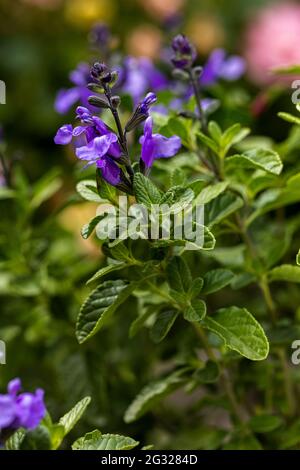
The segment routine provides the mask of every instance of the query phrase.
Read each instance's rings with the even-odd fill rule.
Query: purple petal
[[[151,167],[155,158],[155,143],[153,138],[148,138],[144,136],[143,135],[140,139],[140,143],[142,144],[141,157],[141,158],[145,164],[148,168]]]
[[[223,65],[219,71],[219,75],[226,80],[232,81],[237,80],[245,73],[246,67],[246,62],[242,57],[238,56],[230,56],[223,64]]]
[[[155,134],[154,133],[153,138],[155,142],[155,158],[168,158],[174,156],[179,150],[181,146],[181,139],[177,136],[173,136],[169,138],[166,137],[159,134]]]
[[[54,142],[57,144],[61,145],[65,145],[70,143],[72,139],[73,129],[71,124],[66,124],[59,128],[54,138]]]
[[[80,96],[80,91],[76,86],[75,88],[65,89],[60,90],[57,95],[54,106],[56,111],[61,114],[63,114],[67,113],[72,106],[79,100]]]
[[[21,384],[21,380],[18,378],[16,378],[12,380],[8,383],[8,391],[9,395],[16,396],[19,391],[20,391],[22,387]]]
[[[33,429],[38,426],[40,422],[46,414],[46,410],[44,402],[44,393],[42,389],[37,389],[35,394],[29,393],[24,393],[18,396],[16,406],[17,410],[16,415],[20,426],[24,427],[28,429]]]
[[[76,155],[79,159],[84,160],[91,162],[95,162],[98,159],[106,155],[111,145],[112,144],[117,141],[117,137],[114,133],[110,133],[96,138],[85,146],[76,149]]]
[[[8,427],[11,425],[15,418],[15,404],[14,400],[11,396],[7,395],[0,395],[0,430],[4,428]]]
[[[75,70],[71,71],[69,75],[70,80],[76,85],[79,86],[85,86],[87,83],[89,79],[89,65],[85,63],[80,63]]]
[[[97,167],[101,169],[102,176],[105,181],[114,186],[121,182],[121,171],[117,164],[111,159],[109,157],[105,157],[97,161]]]
[[[222,49],[215,49],[211,54],[207,62],[204,67],[203,72],[200,79],[202,85],[206,85],[206,86],[214,84],[219,76],[219,72],[223,65],[225,60],[225,51]]]

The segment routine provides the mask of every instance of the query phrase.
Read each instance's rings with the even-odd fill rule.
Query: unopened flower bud
[[[111,97],[111,103],[114,109],[117,109],[119,106],[121,102],[121,100],[120,96],[116,95]]]
[[[109,105],[106,100],[103,99],[97,96],[90,96],[88,99],[89,104],[90,104],[93,106],[100,108],[105,109],[109,108]]]

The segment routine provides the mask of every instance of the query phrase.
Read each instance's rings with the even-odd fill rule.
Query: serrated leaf
[[[20,450],[21,445],[25,436],[26,432],[24,429],[21,428],[16,431],[6,440],[5,444],[5,448],[8,450]]]
[[[197,197],[195,201],[195,204],[199,205],[203,205],[208,203],[219,196],[219,195],[225,191],[228,186],[229,182],[220,182],[213,185],[210,185],[204,188]]]
[[[217,291],[223,288],[229,284],[234,278],[234,274],[229,270],[219,268],[221,269],[216,269],[209,272],[205,274],[204,279],[204,283],[202,293],[207,295]]]
[[[170,262],[168,263],[166,271],[167,275],[167,279],[170,286],[173,290],[184,293],[188,291],[190,287],[192,282],[192,278],[190,270],[186,263],[181,257],[177,256],[172,258]]]
[[[158,188],[153,184],[151,180],[140,173],[136,173],[134,176],[134,181],[133,185],[134,187],[134,191],[138,204],[144,204],[146,207],[151,208],[152,204],[158,204],[161,198],[161,194]]]
[[[129,266],[129,264],[121,262],[119,263],[111,264],[102,268],[95,273],[86,283],[87,285],[95,281],[100,279],[104,276],[112,272],[117,271]]]
[[[99,430],[95,430],[78,439],[73,443],[72,448],[74,450],[116,450],[121,451],[126,450],[130,450],[136,447],[140,443],[129,437],[124,436],[115,434],[102,434]]]
[[[130,284],[122,280],[116,280],[112,281],[107,281],[98,286],[89,296],[81,307],[76,326],[76,336],[80,344],[86,341],[98,332],[108,319],[123,302],[127,299],[134,289],[135,285],[134,283]]]
[[[185,368],[172,374],[164,379],[151,383],[144,387],[131,404],[125,413],[124,419],[126,423],[130,423],[138,419],[151,409],[152,409],[154,405],[164,397],[184,384],[185,380],[182,376],[185,371]]]
[[[283,165],[279,156],[277,152],[267,149],[254,149],[244,152],[243,154],[230,156],[225,160],[225,164],[228,169],[233,168],[258,168],[267,172],[275,175],[279,175],[283,169]]]
[[[190,306],[185,309],[184,314],[184,319],[190,322],[197,322],[202,321],[206,314],[206,305],[204,301],[199,299],[194,299],[193,301],[192,299]]]
[[[97,203],[103,202],[103,200],[97,193],[97,186],[95,181],[93,180],[84,180],[77,183],[76,188],[77,191],[83,199],[88,200],[86,201],[99,202]]]
[[[167,310],[159,313],[153,326],[151,329],[150,334],[151,339],[156,343],[161,342],[167,335],[171,329],[179,313],[178,311],[174,310]]]
[[[284,281],[289,282],[300,283],[300,267],[286,264],[287,265],[283,265],[273,268],[269,273],[269,279],[272,281]]]
[[[241,128],[241,124],[234,124],[234,125],[227,129],[223,134],[220,143],[220,155],[223,159],[232,146],[238,143],[244,139],[250,133],[250,129],[246,128]]]
[[[269,350],[269,344],[263,329],[247,309],[233,306],[219,310],[213,317],[207,317],[202,321],[203,326],[216,334],[224,340],[226,346],[230,349],[236,351],[243,356],[251,360],[256,361],[262,360],[267,357]]]
[[[62,425],[63,426],[65,431],[63,435],[67,435],[74,427],[80,419],[91,401],[91,397],[87,396],[81,400],[67,413],[62,417],[60,419],[58,424]]]

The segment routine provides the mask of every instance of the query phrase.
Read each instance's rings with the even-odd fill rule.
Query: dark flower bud
[[[90,104],[93,106],[100,108],[105,109],[109,108],[109,105],[106,100],[103,99],[97,96],[90,96],[88,99],[89,104]]]
[[[195,60],[196,60],[197,54],[195,46],[191,43],[187,37],[181,34],[179,34],[173,39],[172,44],[172,48],[174,52],[174,57],[171,59],[174,66],[180,69],[186,69],[192,66]]]
[[[110,83],[112,79],[112,75],[110,69],[103,63],[96,62],[92,67],[90,72],[91,76],[97,83],[106,84]]]
[[[114,109],[116,109],[120,106],[121,100],[120,96],[116,95],[111,97],[111,104]]]

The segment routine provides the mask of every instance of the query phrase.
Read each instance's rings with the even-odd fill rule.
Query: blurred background
[[[223,122],[232,122],[236,117],[244,124],[250,125],[256,134],[265,134],[277,141],[286,138],[288,126],[276,119],[277,110],[292,111],[290,82],[271,75],[272,68],[300,63],[299,33],[300,29],[300,3],[263,0],[128,0],[0,0],[0,79],[6,83],[6,105],[0,105],[1,149],[9,160],[16,162],[15,184],[21,195],[16,205],[12,196],[0,202],[0,338],[7,342],[8,365],[0,368],[0,388],[14,376],[21,376],[25,387],[45,387],[47,403],[56,418],[86,394],[92,394],[93,406],[80,431],[86,432],[93,426],[108,431],[137,435],[143,440],[169,446],[176,427],[176,418],[170,428],[158,420],[153,428],[154,417],[148,417],[129,428],[122,421],[123,411],[144,383],[153,376],[152,365],[157,363],[158,357],[167,357],[174,345],[161,346],[161,350],[154,350],[146,335],[136,336],[128,348],[127,329],[130,320],[125,317],[122,329],[111,328],[108,335],[102,335],[100,350],[97,340],[79,348],[74,336],[74,325],[80,304],[90,290],[83,285],[86,278],[101,264],[101,253],[95,241],[81,241],[80,228],[95,212],[95,204],[79,201],[74,195],[75,182],[87,175],[81,173],[71,150],[54,145],[53,138],[58,127],[74,120],[74,105],[62,115],[54,106],[58,90],[73,87],[68,75],[79,63],[105,59],[105,52],[96,46],[90,33],[95,24],[106,24],[110,31],[109,46],[117,62],[119,55],[150,58],[168,77],[171,70],[165,58],[171,38],[178,32],[185,32],[195,44],[199,53],[199,63],[205,63],[213,49],[222,48],[230,54],[237,54],[246,59],[246,72],[243,78],[228,88],[216,87],[215,93],[224,103]],[[140,349],[149,360],[140,363]],[[182,353],[185,346],[182,342],[179,348]],[[148,429],[155,429],[149,436]]]

